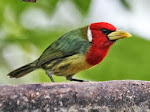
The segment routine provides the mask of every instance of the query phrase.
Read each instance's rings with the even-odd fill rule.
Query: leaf
[[[39,7],[44,10],[47,14],[53,14],[54,10],[55,11],[57,4],[59,1],[60,0],[41,0],[37,3],[37,7]]]

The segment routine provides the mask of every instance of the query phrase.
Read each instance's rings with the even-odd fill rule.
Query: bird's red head
[[[113,41],[109,40],[108,35],[112,32],[116,31],[116,28],[112,25],[108,23],[104,22],[100,22],[98,23],[94,23],[89,26],[89,31],[91,31],[92,40],[91,38],[92,42],[92,45],[99,48],[109,47],[116,41]]]
[[[112,44],[117,40],[122,38],[126,38],[132,36],[126,32],[118,30],[111,24],[104,22],[100,22],[98,23],[93,23],[89,26],[88,31],[88,39],[92,44],[92,45],[86,55],[86,61],[91,65],[95,65],[102,61],[105,56],[106,56],[109,49]]]

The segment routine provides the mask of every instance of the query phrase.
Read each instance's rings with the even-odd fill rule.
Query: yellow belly
[[[52,71],[55,75],[62,76],[66,76],[73,75],[79,72],[87,69],[93,66],[91,65],[90,65],[86,62],[85,57],[84,55],[75,55],[62,59],[55,60],[51,62],[49,63],[51,64],[46,65],[46,68],[50,71]]]

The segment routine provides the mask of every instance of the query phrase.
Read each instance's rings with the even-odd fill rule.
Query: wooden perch
[[[146,112],[150,111],[150,82],[146,81],[137,81],[128,80],[124,81],[117,81],[95,82],[87,82],[81,83],[77,82],[59,83],[52,83],[38,84],[16,85],[1,85],[0,88],[0,112]]]

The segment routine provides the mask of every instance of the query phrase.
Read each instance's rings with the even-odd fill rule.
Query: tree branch
[[[33,3],[37,1],[35,0],[22,0],[20,1],[29,2],[33,2]]]
[[[150,82],[146,81],[137,81],[127,80],[125,81],[117,81],[95,82],[88,82],[80,83],[76,82],[60,83],[52,83],[38,84],[16,85],[1,85],[0,88],[0,112],[20,112],[18,111],[27,112],[31,111],[40,112],[67,112],[65,111],[74,112],[78,111],[85,112],[132,112],[145,112],[150,111]]]

